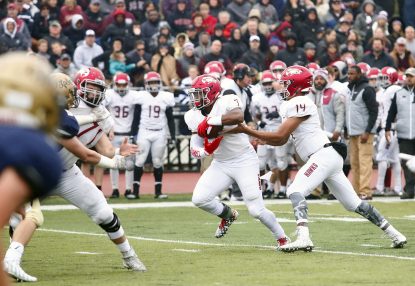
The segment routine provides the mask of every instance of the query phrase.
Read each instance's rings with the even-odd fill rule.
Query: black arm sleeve
[[[363,93],[362,98],[368,110],[369,116],[368,123],[365,131],[369,133],[370,133],[374,126],[376,122],[378,114],[378,103],[376,100],[376,93],[374,89],[370,87],[366,87]]]
[[[141,105],[137,104],[134,107],[134,111],[133,122],[132,122],[130,135],[132,136],[136,136],[138,133],[139,126],[140,122],[141,114]]]
[[[394,121],[397,113],[396,95],[396,92],[392,100],[391,105],[388,112],[388,116],[387,117],[385,130],[388,131],[392,130],[391,129],[392,122]]]
[[[253,122],[253,119],[248,107],[248,105],[245,109],[244,114],[244,120],[246,123]]]
[[[171,139],[175,140],[176,135],[175,130],[175,123],[173,115],[173,109],[172,107],[168,107],[166,110],[166,114],[168,125],[168,126],[170,133]]]

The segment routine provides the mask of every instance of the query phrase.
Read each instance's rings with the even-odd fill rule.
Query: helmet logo
[[[79,73],[80,75],[84,77],[89,75],[90,71],[88,68],[84,68],[80,70]]]
[[[217,80],[212,77],[208,76],[204,77],[202,79],[203,84],[204,83],[212,83],[216,81]]]
[[[389,67],[386,71],[387,74],[390,74],[394,72],[395,70],[395,69],[390,67],[390,69]]]
[[[289,76],[301,74],[303,71],[297,68],[289,68],[285,71],[286,75],[288,75]]]

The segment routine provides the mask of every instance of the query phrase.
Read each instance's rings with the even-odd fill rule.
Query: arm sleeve
[[[192,157],[197,159],[201,159],[209,155],[204,151],[204,143],[203,138],[196,134],[194,134],[191,136],[190,143],[190,149]]]
[[[171,138],[172,139],[174,140],[176,136],[175,135],[175,123],[173,115],[173,111],[172,107],[168,107],[166,110],[166,115]]]
[[[368,123],[365,131],[369,133],[371,133],[372,130],[375,125],[377,119],[378,113],[378,103],[376,100],[376,94],[374,89],[372,88],[365,88],[364,92],[363,93],[362,98],[368,110],[369,116]]]
[[[245,108],[244,115],[244,120],[246,123],[253,122],[253,119],[249,109],[248,106]]]
[[[139,126],[140,122],[141,114],[141,105],[137,104],[135,106],[134,104],[134,109],[133,122],[132,122],[130,135],[133,136],[137,135],[138,133]]]
[[[397,113],[396,95],[396,92],[394,96],[395,97],[393,97],[386,121],[386,125],[385,130],[390,132],[392,123],[394,121]]]
[[[337,93],[334,99],[336,101],[334,102],[335,106],[334,105],[336,120],[336,124],[335,131],[340,132],[343,130],[345,119],[345,106],[344,101],[342,97],[342,95],[338,94]]]

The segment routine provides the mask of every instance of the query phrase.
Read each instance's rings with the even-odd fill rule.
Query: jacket
[[[415,97],[413,89],[410,89],[406,86],[396,92],[394,96],[389,110],[388,115],[386,122],[386,126],[385,130],[387,131],[391,130],[391,126],[393,122],[396,118],[396,125],[397,137],[403,139],[415,139]]]

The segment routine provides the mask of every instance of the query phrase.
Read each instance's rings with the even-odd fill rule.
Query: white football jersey
[[[77,136],[80,141],[84,145],[88,148],[94,147],[101,138],[106,131],[110,124],[111,126],[112,118],[110,117],[98,123],[94,122],[89,124],[81,125]],[[67,170],[73,166],[79,158],[77,157],[66,149],[62,148],[59,152],[63,162],[64,170]],[[79,107],[70,109],[70,112],[74,115],[87,115],[91,113],[91,107],[87,106],[83,101],[80,101]]]
[[[285,100],[281,106],[281,115],[283,121],[291,117],[300,117],[309,116],[309,118],[302,122],[291,135],[297,152],[303,161],[306,162],[310,156],[322,148],[323,148],[323,145],[330,142],[323,130],[321,129],[319,117],[316,105],[311,100],[311,99],[305,96],[298,96],[286,101]]]
[[[114,132],[121,133],[129,133],[131,129],[131,125],[133,120],[134,110],[134,99],[138,97],[138,91],[129,90],[125,96],[121,96],[113,89],[108,89],[105,95],[105,99],[103,103],[104,106],[108,107],[109,110],[114,121]]]
[[[260,92],[253,95],[251,105],[257,115],[259,112],[262,116],[261,122],[262,121],[266,123],[265,130],[275,131],[277,127],[281,124],[282,120],[281,117],[274,119],[266,119],[266,115],[272,112],[280,112],[280,108],[283,101],[277,93],[272,94],[271,96],[267,96],[264,92]]]
[[[384,128],[386,127],[386,122],[388,114],[392,101],[393,98],[396,92],[402,88],[403,87],[401,87],[397,85],[391,85],[385,89],[383,94],[381,104],[380,102],[379,107],[381,107],[381,114],[381,127]]]
[[[225,162],[231,162],[249,161],[249,158],[257,158],[256,152],[249,141],[249,137],[245,134],[239,133],[241,134],[225,134],[224,137],[219,146],[213,154],[213,158],[218,161]],[[237,95],[229,94],[231,95],[219,96],[219,97],[214,104],[211,111],[208,116],[211,117],[223,115],[236,108],[241,108],[242,103],[240,99]],[[185,113],[185,121],[191,131],[197,133],[197,126],[203,121],[204,117],[200,110],[192,109]],[[236,125],[231,126],[224,126],[224,131],[232,129],[236,127]]]
[[[175,105],[175,101],[173,93],[164,91],[160,91],[156,96],[152,96],[150,92],[144,91],[139,91],[136,97],[134,97],[134,104],[141,104],[141,113],[140,124],[139,129],[144,128],[150,130],[161,130],[165,128],[167,123],[167,120],[165,112],[168,107],[172,107]]]

